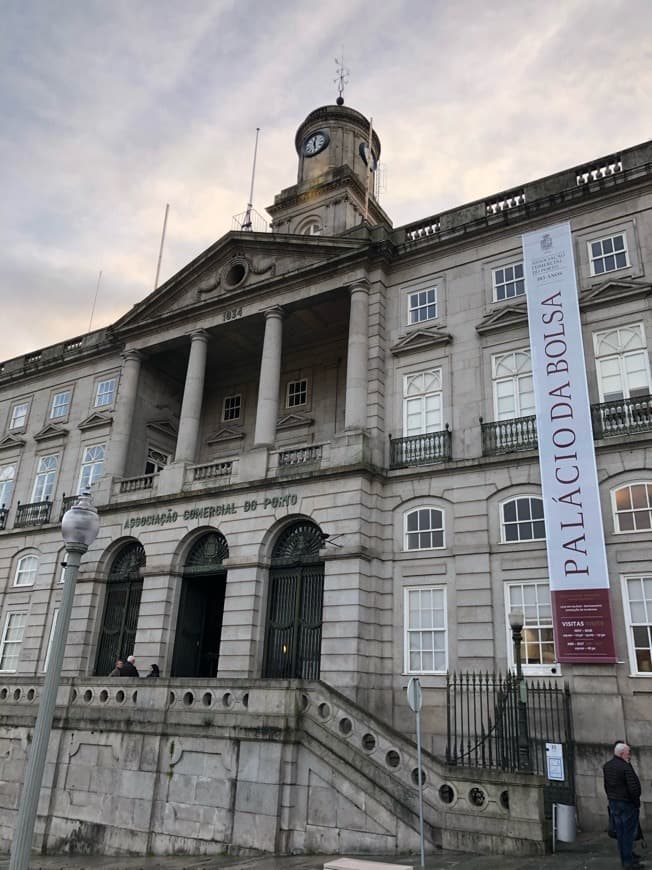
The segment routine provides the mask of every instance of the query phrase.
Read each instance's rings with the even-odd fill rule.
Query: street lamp
[[[521,646],[522,642],[522,631],[524,623],[524,613],[519,610],[511,610],[509,616],[509,622],[512,633],[513,646],[518,690],[517,709],[517,718],[518,766],[518,770],[531,771],[531,766],[527,713],[527,685],[523,678]]]
[[[99,529],[99,520],[97,512],[93,505],[89,491],[85,490],[79,497],[77,503],[64,514],[61,527],[66,553],[63,593],[51,647],[32,740],[11,851],[9,870],[29,870],[33,834],[58,690],[78,571],[82,556],[96,539]]]

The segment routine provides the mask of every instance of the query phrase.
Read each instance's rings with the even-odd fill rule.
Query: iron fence
[[[595,438],[605,438],[652,430],[652,396],[636,398],[623,399],[591,405],[591,412],[593,428]]]
[[[52,506],[52,502],[48,500],[22,504],[18,502],[14,524],[15,528],[32,526],[44,524],[50,522],[50,515]]]
[[[390,447],[390,468],[397,468],[423,465],[447,461],[451,459],[452,452],[451,447],[451,433],[447,424],[445,430],[401,438],[393,438],[389,435]]]
[[[537,449],[538,444],[535,415],[531,415],[512,419],[485,423],[480,417],[482,436],[482,451],[484,456],[498,455],[506,453]]]

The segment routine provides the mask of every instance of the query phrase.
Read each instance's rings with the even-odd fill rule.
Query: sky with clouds
[[[91,327],[110,323],[152,291],[166,202],[171,204],[160,281],[167,279],[232,227],[232,217],[247,207],[256,126],[261,128],[253,205],[262,214],[276,193],[296,182],[295,129],[311,110],[336,101],[336,56],[351,70],[344,101],[372,119],[381,141],[386,187],[380,202],[397,226],[650,139],[652,1],[646,0],[382,0],[374,5],[367,0],[185,0],[4,0],[0,52],[0,165],[3,177],[0,216],[0,289],[5,325],[0,342],[0,360],[87,332],[100,270],[102,275]]]

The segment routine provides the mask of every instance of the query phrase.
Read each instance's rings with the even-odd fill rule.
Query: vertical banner
[[[539,452],[556,651],[559,662],[612,663],[616,661],[609,593],[609,583],[582,338],[570,225],[566,222],[522,235],[523,251]]]

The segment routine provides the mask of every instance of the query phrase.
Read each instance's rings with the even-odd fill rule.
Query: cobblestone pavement
[[[324,863],[336,856],[321,855],[304,856],[265,856],[245,857],[241,856],[124,858],[93,856],[35,856],[30,865],[30,870],[223,870],[317,870],[322,870]],[[603,833],[582,834],[574,844],[560,844],[557,853],[533,858],[478,855],[464,853],[439,851],[426,857],[425,867],[429,870],[617,870],[620,866],[614,842]],[[360,855],[360,860],[380,861],[411,866],[416,870],[420,870],[419,855],[382,857]],[[647,852],[636,847],[646,861],[646,866],[652,870],[652,848]],[[7,870],[9,863],[7,856],[0,856],[0,870]]]

